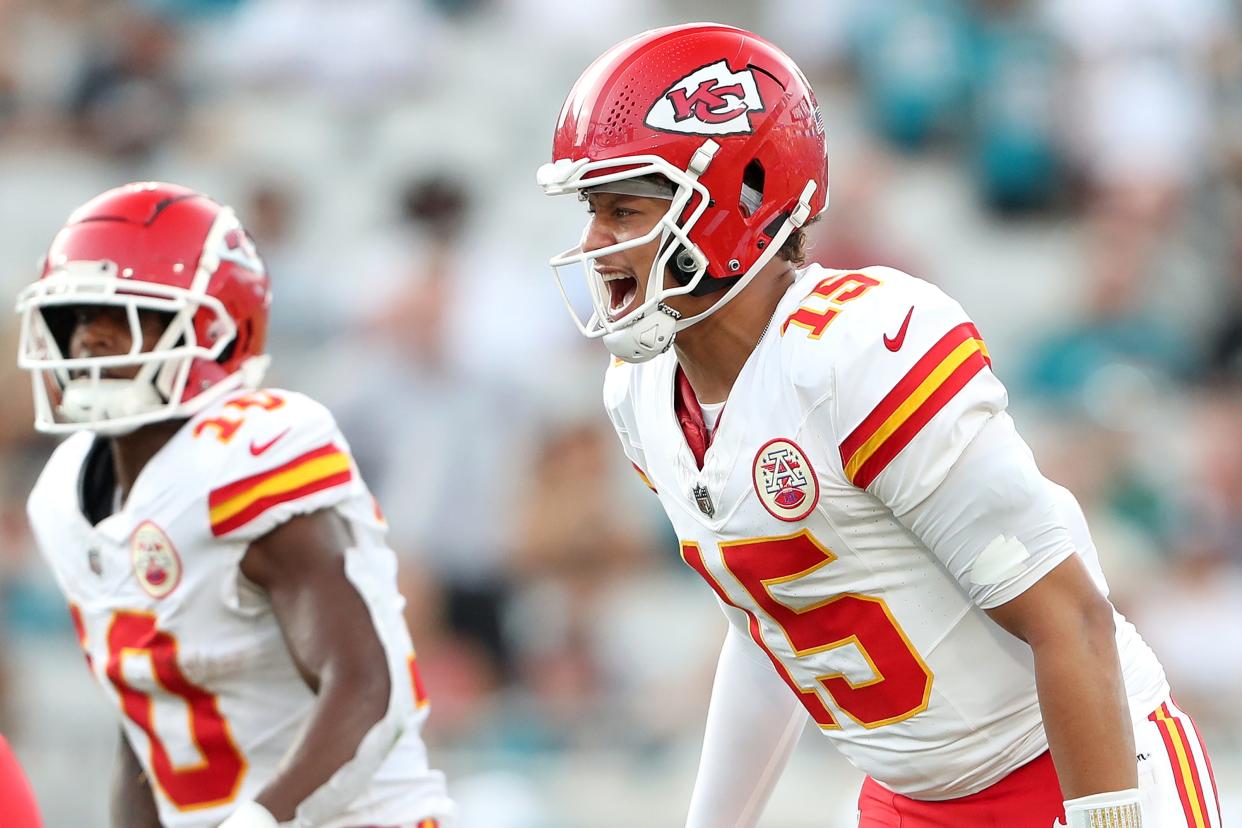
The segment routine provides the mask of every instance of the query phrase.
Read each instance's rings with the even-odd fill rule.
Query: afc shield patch
[[[182,564],[173,544],[164,531],[151,521],[144,521],[132,534],[130,544],[131,558],[135,576],[145,592],[154,598],[162,599],[172,592],[180,582],[182,574]]]
[[[755,456],[752,471],[752,477],[756,494],[767,511],[779,520],[792,522],[803,520],[817,505],[820,493],[818,479],[806,455],[796,443],[784,438],[775,438],[762,445]]]

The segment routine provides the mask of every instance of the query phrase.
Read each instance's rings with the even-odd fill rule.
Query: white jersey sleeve
[[[708,828],[726,824],[738,827],[755,826],[810,716],[774,669],[769,660],[737,626],[730,623],[717,665],[698,771],[685,828]]]
[[[237,413],[245,415],[239,419],[219,418],[225,429],[236,429],[222,445],[222,461],[210,486],[207,502],[212,535],[223,540],[248,543],[261,537],[295,516],[341,505],[367,492],[352,461],[348,445],[327,408],[304,395],[282,391],[279,396],[260,391],[225,405],[244,405]],[[218,428],[209,419],[195,424],[200,433]]]
[[[638,433],[630,383],[633,366],[619,359],[612,359],[605,376],[603,393],[606,411],[621,443],[624,453],[645,485],[655,492],[655,487],[651,481],[643,447],[638,438]]]
[[[964,449],[989,419],[1007,407],[1007,392],[992,371],[989,353],[978,331],[959,304],[928,283],[887,268],[871,268],[864,272],[881,278],[882,286],[842,315],[836,352],[829,405],[843,471],[851,483],[874,494],[897,515],[907,512],[935,490]]]
[[[1070,526],[1084,521],[1072,494],[1043,477],[1008,415],[1002,412],[988,422],[958,458],[938,488],[919,504],[897,518],[935,553],[978,606],[989,610],[1017,597],[1077,550]],[[1107,589],[1100,575],[1096,583],[1106,595]]]
[[[1041,475],[1027,446],[1018,435],[1006,411],[1006,391],[991,369],[990,357],[980,334],[959,305],[930,284],[887,270],[884,287],[874,293],[878,301],[845,330],[830,400],[841,467],[848,481],[876,496],[945,566],[976,604],[988,609],[1018,596],[1074,551],[1064,501],[1056,487]]]

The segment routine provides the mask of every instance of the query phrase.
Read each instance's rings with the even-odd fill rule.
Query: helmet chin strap
[[[604,335],[601,340],[613,355],[627,362],[634,363],[646,362],[664,352],[671,346],[676,330],[677,321],[681,315],[666,304],[660,303],[652,310],[635,319],[632,324]]]
[[[810,218],[810,203],[818,185],[811,179],[804,188],[797,204],[765,249],[746,273],[734,281],[721,298],[705,311],[687,319],[681,318],[681,314],[662,303],[634,320],[631,324],[603,336],[603,342],[613,355],[629,363],[646,362],[666,351],[672,346],[676,333],[707,318],[722,308],[743,290],[774,257],[789,236]]]

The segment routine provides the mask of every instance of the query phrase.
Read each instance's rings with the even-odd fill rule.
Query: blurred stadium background
[[[462,806],[462,828],[675,826],[684,815],[723,621],[706,591],[681,565],[659,508],[626,466],[598,402],[604,350],[580,340],[565,316],[544,261],[576,240],[584,217],[575,201],[544,199],[533,183],[563,97],[585,64],[613,41],[653,26],[706,18],[750,27],[783,46],[814,80],[829,131],[833,206],[817,228],[812,258],[832,267],[894,264],[943,285],[976,319],[1044,472],[1072,489],[1085,506],[1118,603],[1163,658],[1181,704],[1197,716],[1214,754],[1228,825],[1242,825],[1242,11],[1230,0],[591,0],[0,0],[0,284],[9,298],[36,275],[35,262],[71,208],[102,189],[133,179],[172,179],[234,205],[258,240],[275,282],[272,383],[306,390],[334,408],[390,518],[433,712],[427,737]],[[6,358],[0,367],[0,726],[29,770],[50,826],[102,826],[117,726],[81,661],[63,602],[32,547],[23,501],[52,443],[32,434],[27,382]],[[779,785],[765,826],[851,826],[858,776],[815,734],[807,734]],[[0,318],[0,352],[15,353],[16,317]]]

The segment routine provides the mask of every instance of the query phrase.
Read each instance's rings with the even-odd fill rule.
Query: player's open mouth
[[[614,320],[623,316],[636,297],[638,284],[635,278],[621,272],[609,272],[601,274],[609,295],[609,316]]]

